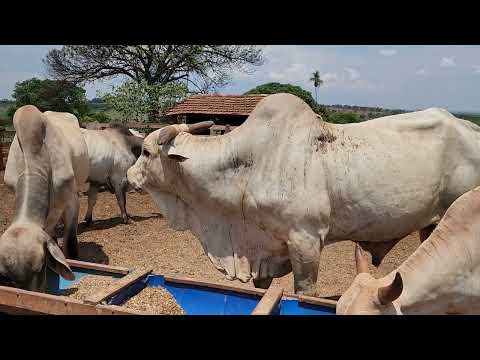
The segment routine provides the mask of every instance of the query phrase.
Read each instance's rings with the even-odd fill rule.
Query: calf
[[[88,192],[88,208],[85,216],[85,220],[88,225],[92,222],[92,216],[93,208],[96,202],[98,191],[100,186],[105,185],[109,188],[110,192],[115,194],[119,205],[124,224],[129,223],[129,218],[126,209],[126,193],[128,190],[128,183],[126,177],[127,171],[135,162],[140,155],[143,141],[141,137],[133,135],[130,130],[119,125],[115,125],[110,128],[98,130],[81,129],[87,145],[90,163],[90,170],[88,181],[90,184]]]

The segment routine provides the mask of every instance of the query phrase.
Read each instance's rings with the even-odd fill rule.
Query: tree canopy
[[[145,81],[148,85],[157,84],[163,85],[181,80],[190,85],[197,91],[204,92],[220,87],[229,82],[231,71],[250,71],[249,67],[263,64],[262,50],[255,46],[227,45],[127,45],[68,45],[61,48],[51,50],[44,60],[47,70],[53,78],[79,83],[89,82],[119,76],[123,76],[138,82]]]
[[[297,96],[302,99],[311,107],[313,111],[321,115],[324,120],[328,122],[328,113],[325,107],[316,103],[311,94],[311,93],[298,86],[273,82],[260,85],[246,92],[245,95],[252,94],[266,94],[285,93],[289,93]]]
[[[25,105],[35,105],[41,111],[49,111],[69,112],[79,116],[83,115],[88,109],[87,105],[86,92],[83,88],[64,80],[49,80],[51,79],[42,80],[34,78],[20,82],[16,82],[13,94],[15,101],[15,109]]]
[[[138,82],[130,80],[117,87],[114,87],[112,93],[106,94],[103,98],[107,104],[121,115],[123,121],[152,121],[163,115],[168,110],[177,102],[183,99],[187,96],[186,84],[176,83],[171,83],[163,85],[155,84],[149,84],[145,81]]]

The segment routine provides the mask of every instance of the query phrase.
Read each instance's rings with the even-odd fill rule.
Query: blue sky
[[[312,83],[308,80],[313,70],[319,70],[321,77],[325,82],[318,92],[319,103],[376,106],[390,108],[417,109],[431,107],[442,107],[452,111],[467,111],[480,112],[480,46],[386,46],[264,46],[266,62],[250,74],[234,73],[230,84],[219,91],[225,94],[239,94],[265,82],[286,82],[301,86],[314,94]],[[16,81],[24,80],[36,76],[42,78],[47,77],[42,61],[48,50],[56,46],[0,46],[0,98],[10,97]],[[96,90],[107,91],[112,81],[86,85],[88,98],[96,96]]]

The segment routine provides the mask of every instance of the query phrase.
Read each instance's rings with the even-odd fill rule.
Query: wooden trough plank
[[[322,298],[314,297],[302,295],[298,295],[299,302],[300,301],[306,303],[317,305],[319,305],[332,308],[336,308],[337,302],[338,301]]]
[[[24,313],[28,312],[57,315],[98,315],[111,314],[112,312],[101,308],[97,309],[96,307],[82,303],[82,302],[64,297],[41,293],[34,292],[8,287],[0,286],[0,303],[2,311],[12,314],[17,314],[23,311]]]
[[[245,288],[237,286],[223,284],[203,281],[195,280],[191,278],[176,276],[164,276],[165,281],[170,282],[191,285],[206,287],[237,292],[261,296],[263,296],[267,290],[263,289],[253,288]]]
[[[70,267],[74,267],[75,268],[96,270],[106,272],[120,274],[127,274],[131,271],[129,269],[122,267],[111,266],[102,264],[87,262],[80,261],[76,260],[67,259],[67,262]]]
[[[84,302],[88,304],[92,304],[96,305],[109,298],[115,295],[125,288],[137,281],[145,277],[151,273],[153,269],[147,270],[138,270],[134,271],[122,278],[116,281],[106,289],[103,289],[96,293],[86,298]]]
[[[270,315],[275,307],[281,299],[283,295],[283,287],[274,287],[270,286],[264,295],[251,314],[252,315]]]
[[[113,305],[106,305],[100,304],[95,306],[96,309],[101,312],[102,315],[153,315],[150,313],[144,312],[130,309],[119,306]]]

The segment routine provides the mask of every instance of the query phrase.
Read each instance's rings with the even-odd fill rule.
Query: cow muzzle
[[[141,183],[139,177],[140,177],[138,171],[135,167],[136,166],[132,166],[127,172],[127,178],[128,186],[129,188],[134,190],[138,193],[144,194],[144,191],[142,188]]]

